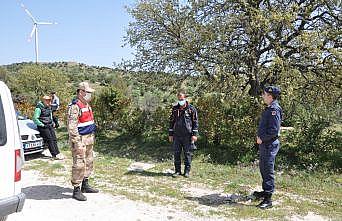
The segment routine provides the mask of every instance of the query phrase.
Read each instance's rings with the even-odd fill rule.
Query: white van
[[[24,157],[19,134],[18,125],[10,91],[4,82],[0,81],[0,221],[6,220],[7,216],[15,212],[19,212],[22,210],[25,200],[25,194],[21,192],[21,169],[24,163]]]

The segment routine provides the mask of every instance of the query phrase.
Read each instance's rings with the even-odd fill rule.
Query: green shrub
[[[100,90],[96,95],[93,103],[93,107],[95,115],[95,119],[98,126],[99,130],[108,129],[119,129],[121,119],[124,116],[131,104],[131,100],[123,95],[120,91],[113,86],[108,86]]]
[[[336,129],[332,128],[330,123],[324,117],[319,117],[315,118],[311,118],[310,120],[301,122],[295,125],[295,130],[284,132],[282,139],[282,146],[279,153],[282,164],[288,165],[310,170],[320,170],[331,169],[339,171],[342,167],[342,132]]]
[[[126,110],[125,110],[118,120],[118,127],[119,125],[121,131],[129,135],[133,136],[137,136],[142,134],[145,130],[146,126],[145,121],[146,113],[140,110],[139,108],[131,106],[132,107]]]
[[[229,163],[241,161],[252,161],[255,157],[253,146],[255,142],[256,132],[256,121],[255,117],[258,112],[260,112],[260,108],[253,99],[245,99],[244,95],[239,98],[232,96],[227,97],[216,93],[209,93],[198,99],[197,106],[199,116],[200,132],[202,140],[201,147],[210,150],[211,160],[223,163]]]

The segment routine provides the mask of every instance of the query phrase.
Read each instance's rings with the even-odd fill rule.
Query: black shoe
[[[263,191],[258,192],[260,191],[254,191],[252,195],[255,197],[255,200],[259,200],[264,197],[265,197],[265,192]]]
[[[267,209],[272,207],[272,201],[271,199],[272,193],[264,193],[264,197],[263,201],[259,204],[257,206],[258,208],[263,209]]]
[[[185,171],[184,173],[184,177],[187,178],[189,178],[190,174],[189,176],[189,171]]]
[[[171,175],[173,176],[171,177],[177,178],[175,177],[181,176],[181,172],[177,172],[177,171]]]
[[[81,191],[84,193],[98,193],[99,191],[99,190],[94,188],[89,185],[89,181],[88,178],[84,178],[82,182]]]
[[[85,201],[87,200],[86,196],[83,195],[81,191],[79,185],[78,187],[74,187],[72,198],[73,198],[79,201]]]
[[[264,199],[261,203],[256,206],[261,209],[265,209],[272,208],[272,201],[270,200],[266,200]]]

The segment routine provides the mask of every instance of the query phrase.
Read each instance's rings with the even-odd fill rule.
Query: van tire
[[[3,217],[0,217],[0,221],[6,221],[7,220],[7,216]]]

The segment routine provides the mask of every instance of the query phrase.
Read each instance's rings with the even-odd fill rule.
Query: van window
[[[2,102],[1,95],[0,97],[0,146],[2,146],[6,144],[7,140],[6,124],[5,119],[5,115]]]

